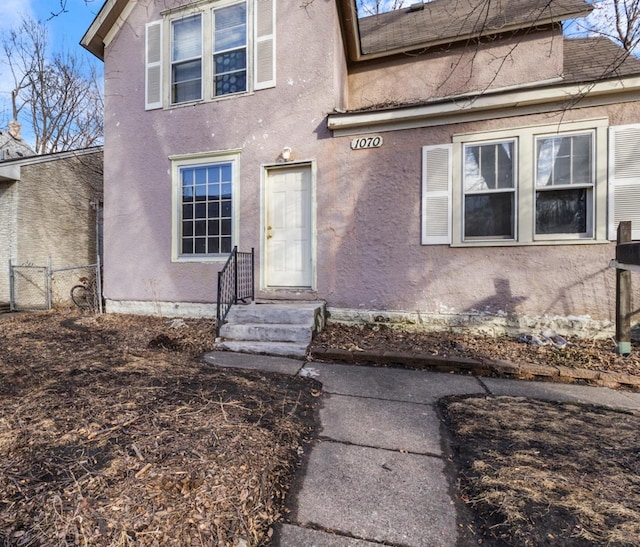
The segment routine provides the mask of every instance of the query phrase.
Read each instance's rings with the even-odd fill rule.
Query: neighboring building
[[[91,264],[96,263],[98,225],[97,221],[102,198],[103,154],[101,146],[96,148],[16,159],[0,162],[0,303],[8,304],[10,296],[9,264],[46,266],[50,264],[58,268]]]
[[[23,139],[21,135],[21,123],[12,120],[8,125],[8,130],[0,130],[0,162],[12,159],[17,159],[35,155],[35,153],[31,147]]]
[[[334,319],[410,320],[438,326],[529,329],[553,326],[562,332],[610,329],[614,315],[615,273],[608,267],[618,220],[632,219],[635,237],[640,235],[640,62],[604,39],[565,40],[561,21],[586,16],[592,7],[582,0],[520,0],[509,2],[440,0],[357,21],[351,0],[294,3],[272,0],[150,1],[107,1],[81,43],[105,62],[105,294],[108,310],[172,315],[213,314],[217,274],[235,244],[242,250],[256,249],[259,299],[324,299]]]

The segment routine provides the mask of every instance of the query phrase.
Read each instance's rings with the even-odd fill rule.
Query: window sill
[[[254,95],[256,93],[253,91],[247,91],[245,92],[237,93],[214,97],[206,99],[202,99],[191,101],[178,103],[172,104],[174,103],[169,104],[162,109],[166,110],[170,110],[182,108],[187,107],[191,107],[202,104],[206,104],[220,102],[235,99],[241,97],[245,97]]]
[[[223,263],[227,261],[231,253],[224,255],[213,255],[191,256],[180,256],[172,258],[172,263]]]
[[[458,248],[481,247],[512,247],[535,246],[547,246],[570,245],[599,245],[613,243],[605,239],[565,239],[563,240],[539,240],[527,242],[511,241],[497,241],[499,240],[489,241],[459,242],[450,244],[450,247]]]

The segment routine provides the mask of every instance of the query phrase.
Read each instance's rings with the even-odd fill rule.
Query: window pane
[[[178,61],[201,56],[202,47],[201,46],[201,15],[197,15],[174,21],[172,25],[173,31],[172,61]]]
[[[182,231],[183,236],[192,236],[193,234],[193,222],[191,221],[184,221],[183,224],[183,233]]]
[[[242,71],[219,75],[215,77],[215,92],[216,96],[219,96],[228,94],[244,92],[247,88],[246,79],[246,71]]]
[[[242,3],[214,10],[215,24],[215,51],[220,51],[235,48],[246,45],[246,5]]]
[[[465,146],[464,181],[464,192],[480,191],[491,189],[514,188],[514,142],[509,140],[504,142],[469,146]]]
[[[195,235],[198,236],[203,236],[207,235],[206,230],[206,226],[207,224],[205,220],[199,220],[195,222]]]
[[[182,214],[182,254],[215,254],[231,252],[233,206],[232,205],[232,163],[226,163],[217,164],[185,168],[181,170],[182,191],[183,195]],[[222,201],[219,197],[223,191],[228,192],[228,196]],[[228,243],[222,240],[221,235],[228,239]],[[223,250],[228,247],[229,251]]]
[[[538,138],[536,148],[537,152],[536,171],[536,186],[540,188],[546,186],[580,184],[593,184],[592,159],[592,134],[584,135],[570,135]]]
[[[192,254],[193,252],[193,239],[189,238],[183,238],[182,245],[182,253],[185,254]]]
[[[562,190],[540,191],[536,192],[536,234],[583,234],[587,232],[587,189],[571,189],[569,190]]]
[[[464,231],[465,238],[506,238],[513,239],[515,234],[514,225],[514,192],[507,193],[475,194],[465,196]]]
[[[231,243],[231,237],[224,237],[222,238],[221,239],[221,252],[227,254],[225,253],[230,253],[232,248]]]
[[[202,237],[200,238],[195,238],[194,242],[195,244],[194,249],[194,253],[199,254],[206,254],[206,238]]]

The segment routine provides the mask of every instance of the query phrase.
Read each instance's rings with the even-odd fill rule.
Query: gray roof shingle
[[[568,83],[581,83],[622,77],[636,74],[640,74],[640,59],[630,55],[623,49],[605,37],[589,37],[585,38],[578,38],[564,39],[564,80]]]
[[[484,36],[542,25],[587,15],[591,10],[591,6],[583,0],[434,0],[424,4],[424,9],[414,11],[410,9],[402,9],[359,19],[361,47],[363,54],[372,54],[402,50],[434,44],[450,43],[475,37]]]

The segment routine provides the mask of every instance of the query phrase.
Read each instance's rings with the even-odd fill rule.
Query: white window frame
[[[145,109],[173,108],[249,95],[256,91],[276,87],[276,0],[201,0],[161,12],[162,19],[146,25],[145,30],[145,93]],[[246,87],[245,91],[220,95],[215,95],[214,52],[214,10],[238,4],[243,4],[246,9]],[[202,26],[202,93],[200,99],[173,103],[172,87],[172,25],[174,21],[196,15],[200,15]]]
[[[208,254],[182,254],[181,250],[182,240],[182,191],[181,172],[183,168],[187,168],[225,163],[230,163],[232,167],[232,221],[231,248],[238,244],[239,222],[239,185],[240,149],[217,151],[170,156],[172,184],[172,220],[171,224],[172,236],[172,262],[216,262],[225,261],[228,257],[228,253]]]
[[[220,5],[216,5],[211,8],[211,55],[212,71],[211,92],[213,98],[218,98],[247,93],[250,89],[251,77],[251,65],[252,61],[250,53],[250,19],[249,6],[250,2],[244,1],[238,1]],[[215,43],[215,34],[216,30],[215,26],[216,12],[225,8],[245,4],[245,11],[246,17],[245,22],[244,45],[241,47],[235,47],[225,50],[216,50]],[[244,70],[245,74],[245,89],[234,93],[229,93],[218,95],[216,93],[216,78],[218,74],[215,69],[215,57],[217,55],[240,49],[244,49],[246,65]]]
[[[484,241],[516,241],[518,238],[518,138],[508,138],[506,139],[463,143],[462,154],[462,201],[461,205],[462,209],[462,233],[464,238],[466,227],[465,223],[466,215],[466,197],[473,195],[505,194],[507,193],[512,194],[514,207],[512,224],[513,237],[503,236],[472,236],[464,239],[467,242]],[[466,148],[471,147],[491,145],[492,146],[504,144],[505,143],[511,143],[513,152],[513,186],[509,189],[497,189],[473,190],[469,191],[465,189],[466,181],[466,175],[465,171],[466,161]]]
[[[539,134],[534,137],[534,203],[533,207],[534,221],[534,238],[541,241],[547,240],[568,239],[572,240],[577,239],[593,239],[594,229],[595,205],[594,197],[596,184],[595,175],[595,162],[596,150],[595,148],[596,136],[595,130],[588,130],[584,131],[568,131],[549,134]],[[551,137],[573,137],[583,135],[589,135],[591,138],[590,162],[591,183],[587,183],[577,184],[573,183],[548,187],[541,189],[537,185],[538,171],[537,152],[538,140],[545,139]],[[535,225],[535,218],[537,214],[537,191],[572,190],[575,189],[587,189],[587,206],[586,231],[582,233],[539,234]]]
[[[452,246],[493,246],[548,245],[586,243],[603,243],[607,241],[607,188],[608,120],[603,118],[571,122],[529,126],[486,132],[459,134],[453,136],[452,166]],[[593,168],[594,184],[592,194],[593,198],[591,234],[555,234],[535,235],[535,180],[536,158],[535,146],[537,137],[575,133],[584,133],[593,131]],[[516,236],[514,240],[494,239],[464,239],[464,191],[463,187],[464,145],[507,140],[517,140],[516,185]]]
[[[170,104],[175,105],[187,104],[200,101],[204,98],[205,78],[205,60],[203,55],[205,46],[204,33],[204,18],[202,13],[194,13],[192,14],[186,14],[182,17],[172,19],[170,22],[170,39],[169,44],[170,52],[168,57],[169,69],[169,88]],[[177,61],[173,59],[174,31],[176,24],[186,19],[196,18],[200,17],[200,51],[198,56],[185,59],[181,59]],[[173,74],[174,65],[187,63],[196,60],[200,60],[200,97],[196,99],[174,102],[173,97],[174,96],[173,89],[174,85]]]

